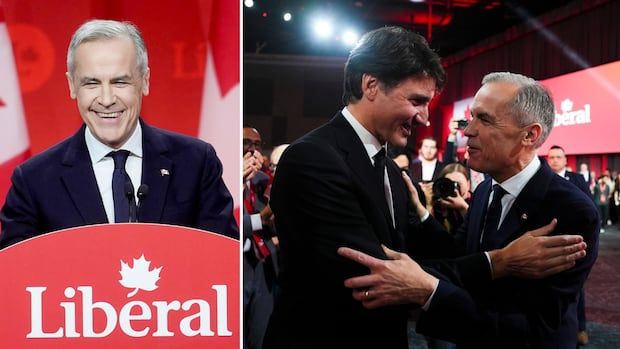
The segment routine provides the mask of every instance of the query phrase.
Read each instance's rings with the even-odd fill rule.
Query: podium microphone
[[[131,181],[128,180],[125,184],[125,194],[129,202],[129,222],[136,222],[137,220],[137,210],[136,203],[134,195],[134,188],[131,182]]]
[[[141,184],[138,189],[137,192],[138,201],[136,209],[136,222],[138,221],[137,219],[139,214],[139,210],[143,201],[149,193],[149,189],[148,185],[144,184]]]

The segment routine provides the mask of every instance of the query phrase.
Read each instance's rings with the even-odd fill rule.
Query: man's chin
[[[392,137],[389,141],[390,145],[397,147],[405,147],[407,144],[407,137],[397,136],[396,137]]]

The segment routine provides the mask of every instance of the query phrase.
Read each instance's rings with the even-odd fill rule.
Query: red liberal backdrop
[[[540,150],[540,154],[546,154],[551,146],[555,144],[561,145],[565,150],[567,154],[595,154],[616,153],[620,152],[620,143],[618,139],[618,114],[620,110],[620,62],[615,62],[541,81],[552,93],[556,109],[555,126],[550,136]]]
[[[74,101],[70,99],[65,75],[66,69],[66,54],[71,35],[85,20],[97,18],[127,20],[136,24],[144,36],[149,52],[149,62],[151,69],[151,84],[150,95],[144,98],[142,113],[147,121],[157,126],[191,135],[197,136],[202,93],[206,46],[200,8],[198,1],[183,1],[181,6],[168,0],[132,1],[76,0],[60,1],[4,0],[3,4],[6,20],[13,45],[23,98],[32,152],[37,153],[73,134],[82,123]]]

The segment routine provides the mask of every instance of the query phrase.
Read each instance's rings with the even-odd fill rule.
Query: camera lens
[[[433,184],[433,192],[434,196],[441,198],[446,198],[450,196],[456,197],[456,193],[455,190],[459,190],[458,183],[444,177],[437,179]]]

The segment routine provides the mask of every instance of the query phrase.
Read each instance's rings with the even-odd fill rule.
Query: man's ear
[[[365,98],[371,101],[375,99],[378,92],[379,86],[379,82],[376,77],[366,73],[362,75],[361,85],[363,94],[362,98]]]
[[[70,97],[73,99],[76,99],[77,95],[75,87],[73,83],[73,81],[68,71],[65,74],[67,79],[70,93]]]
[[[523,140],[524,144],[525,145],[529,146],[533,146],[537,144],[539,140],[542,136],[543,130],[542,125],[538,123],[535,123],[528,126],[527,126],[525,130],[526,134]]]
[[[148,96],[149,92],[149,87],[150,73],[150,69],[151,68],[147,67],[146,71],[143,77],[141,78],[143,79],[142,84],[142,93],[144,96]]]

